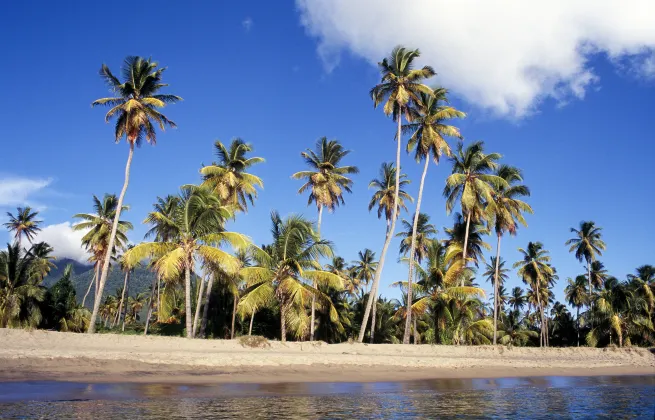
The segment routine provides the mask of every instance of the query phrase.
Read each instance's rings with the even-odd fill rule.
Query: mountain
[[[73,274],[75,275],[80,274],[92,269],[92,265],[78,262],[78,261],[67,258],[63,258],[54,261],[55,268],[53,268],[45,278],[43,283],[45,287],[50,287],[57,281],[61,278],[65,269],[68,264],[73,264]]]

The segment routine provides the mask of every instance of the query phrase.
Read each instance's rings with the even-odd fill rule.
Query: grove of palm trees
[[[168,105],[185,106],[164,79],[166,69],[151,59],[127,56],[119,74],[102,65],[100,75],[113,94],[91,102],[94,107],[107,106],[105,121],[114,123],[112,134],[107,131],[106,147],[125,141],[128,153],[121,191],[89,197],[89,208],[76,210],[73,229],[84,233],[80,246],[87,252],[89,274],[81,284],[72,266],[62,267],[49,244],[35,241],[43,225],[38,211],[26,205],[8,213],[5,225],[13,240],[0,254],[0,327],[93,333],[185,336],[189,339],[224,339],[259,335],[271,340],[461,345],[547,346],[655,346],[655,265],[655,261],[645,261],[631,273],[610,273],[602,263],[604,252],[620,245],[604,241],[602,228],[590,219],[552,228],[570,232],[570,239],[561,244],[579,264],[579,271],[563,273],[554,266],[549,249],[535,237],[518,249],[519,260],[508,259],[505,240],[529,229],[528,216],[540,217],[530,204],[530,170],[513,166],[492,144],[467,139],[459,124],[467,114],[451,105],[448,88],[430,85],[436,73],[431,66],[418,67],[419,50],[396,46],[379,64],[379,83],[370,89],[371,103],[392,121],[385,143],[396,152],[381,163],[368,185],[356,185],[351,176],[360,172],[355,141],[342,141],[317,133],[318,140],[308,139],[306,150],[278,150],[298,155],[297,166],[280,175],[287,187],[307,197],[308,207],[286,216],[271,208],[267,240],[257,244],[245,234],[229,229],[233,222],[246,217],[269,181],[254,174],[268,158],[256,156],[257,146],[237,137],[228,143],[207,141],[208,156],[213,147],[216,156],[211,164],[183,169],[197,179],[162,197],[152,196],[152,211],[138,215],[148,230],[145,238],[137,237],[124,215],[131,213],[129,185],[133,158],[148,159],[147,143],[166,148],[164,129],[178,127],[163,113]],[[350,196],[367,193],[369,217],[384,220],[384,232],[370,232],[367,247],[352,255],[337,255],[336,232],[321,223],[349,202]],[[385,277],[385,263],[398,259],[407,274],[402,278]],[[426,194],[442,193],[447,205],[438,211],[423,205]],[[420,164],[420,179],[409,179],[404,168]],[[446,166],[450,175],[439,180],[429,168]],[[564,290],[564,301],[558,301],[553,290],[558,283]],[[494,293],[485,294],[482,283],[488,282]],[[511,287],[510,279],[517,279],[523,286]]]

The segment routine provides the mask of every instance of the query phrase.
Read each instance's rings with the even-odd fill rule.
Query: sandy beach
[[[238,340],[188,340],[183,338],[130,336],[109,334],[93,335],[39,331],[0,329],[0,380],[48,380],[102,382],[236,383],[397,381],[442,378],[479,378],[535,376],[655,375],[655,354],[648,349],[638,348],[551,348],[547,349],[480,346],[387,345],[304,343],[283,343],[271,341],[262,348],[245,347]]]

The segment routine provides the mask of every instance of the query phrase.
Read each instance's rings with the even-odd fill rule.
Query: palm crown
[[[124,135],[129,143],[139,145],[143,139],[152,144],[156,143],[156,133],[153,123],[154,121],[163,131],[167,125],[175,128],[176,124],[156,109],[164,107],[168,103],[174,103],[183,99],[178,96],[167,94],[159,94],[160,89],[168,85],[161,82],[162,75],[166,68],[158,68],[158,63],[136,56],[130,56],[125,59],[122,69],[123,83],[114,75],[107,66],[103,64],[100,73],[112,92],[118,96],[98,99],[93,102],[92,106],[102,105],[111,106],[105,117],[106,123],[116,116],[115,137],[117,143]]]
[[[38,215],[38,211],[34,211],[28,206],[26,207],[18,207],[16,215],[15,215],[10,212],[6,212],[9,219],[4,225],[9,231],[14,233],[15,239],[19,242],[22,237],[24,237],[31,243],[35,236],[41,229],[39,225],[43,222],[36,219]]]
[[[595,257],[602,255],[602,251],[607,247],[601,238],[601,232],[602,228],[596,226],[593,221],[582,221],[580,224],[579,229],[571,228],[571,232],[575,233],[576,237],[567,240],[565,244],[570,246],[569,252],[574,252],[577,259],[582,262],[584,260],[589,264],[597,258]]]
[[[309,189],[311,190],[307,204],[315,203],[319,207],[325,207],[331,211],[344,202],[343,191],[351,192],[352,180],[345,175],[359,173],[358,167],[352,166],[339,166],[343,158],[349,154],[350,150],[345,150],[339,142],[322,137],[317,142],[315,151],[308,149],[300,154],[312,170],[297,172],[291,176],[295,179],[302,179],[306,181],[297,192],[302,193]]]
[[[369,203],[368,209],[371,210],[377,206],[378,219],[384,214],[387,221],[391,220],[392,216],[395,188],[395,183],[396,169],[393,163],[386,162],[381,165],[379,174],[379,178],[373,179],[369,184],[369,188],[375,188],[375,191]],[[398,192],[398,208],[407,211],[405,201],[413,202],[412,198],[407,192],[403,190],[403,187],[411,183],[407,178],[406,174],[400,174],[400,188]]]
[[[429,222],[430,219],[428,215],[424,213],[420,213],[418,216],[415,244],[416,244],[415,257],[416,261],[420,264],[426,256],[428,251],[428,248],[434,237],[437,233],[437,230],[434,225]],[[406,255],[409,251],[412,240],[413,226],[410,221],[403,219],[402,224],[404,230],[399,233],[395,236],[403,238],[400,244],[400,253]]]
[[[257,187],[263,188],[263,181],[258,177],[247,172],[253,165],[264,162],[262,157],[247,157],[247,153],[254,151],[252,145],[239,138],[234,138],[228,148],[219,141],[214,142],[218,161],[209,166],[203,167],[200,171],[203,177],[203,185],[212,189],[224,203],[229,204],[242,211],[247,211],[248,202],[254,206],[254,200],[257,196]]]

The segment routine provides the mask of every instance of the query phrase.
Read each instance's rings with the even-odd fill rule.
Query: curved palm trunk
[[[193,323],[193,337],[195,337],[197,332],[199,316],[200,312],[200,308],[202,305],[202,295],[204,288],[204,283],[205,283],[201,278],[200,280],[200,284],[198,288],[198,293],[197,298],[194,318]]]
[[[118,199],[115,215],[108,243],[106,255],[105,256],[99,284],[99,289],[95,300],[93,309],[88,328],[87,333],[92,334],[95,332],[96,322],[98,314],[100,303],[108,275],[111,257],[111,251],[114,247],[115,239],[124,199],[129,183],[130,169],[134,151],[134,142],[128,140],[131,144],[125,169],[125,175],[124,184]]]
[[[417,200],[416,211],[414,216],[412,232],[412,237],[410,251],[407,297],[407,314],[403,339],[403,344],[409,344],[412,318],[412,283],[415,260],[417,227],[425,179],[426,177],[429,164],[429,156],[425,156],[425,162],[421,178]]]
[[[499,278],[499,271],[500,253],[501,239],[501,235],[499,232],[497,235],[497,246],[496,259],[494,281],[494,325],[493,344],[496,345],[497,343],[497,323],[499,302],[498,301],[498,292],[499,288],[498,284]]]
[[[254,321],[255,311],[253,311],[251,315],[249,327],[249,330],[248,335],[251,336],[252,334],[253,323]]]
[[[232,318],[231,321],[231,339],[234,339],[235,331],[235,324],[237,305],[238,301],[237,299],[237,295],[235,294],[233,298]]]
[[[467,218],[465,234],[464,243],[463,253],[463,257],[464,267],[466,267],[467,263],[467,251],[469,234],[471,217],[471,211],[467,212]],[[462,286],[464,286],[464,278],[462,278],[461,285]]]
[[[372,307],[377,291],[384,265],[386,254],[395,230],[395,227],[398,214],[398,200],[401,168],[400,166],[402,131],[401,118],[403,112],[399,112],[397,124],[397,133],[396,168],[395,181],[394,200],[392,214],[391,226],[386,237],[375,274],[373,282],[372,291],[368,298],[367,303],[358,338],[358,342],[362,344],[365,333]]]
[[[128,310],[128,305],[126,301],[124,305],[123,316],[122,325],[122,329],[123,333],[125,331],[126,317]],[[124,289],[129,301],[129,278],[125,283]]]
[[[124,284],[120,302],[118,310],[117,320],[117,324],[120,320],[120,317],[123,310],[124,301],[125,297],[127,284],[130,270],[127,270],[125,276],[124,280]]]
[[[374,342],[375,330],[377,326],[376,324],[377,302],[377,297],[375,297],[373,303],[373,307],[371,312],[371,316],[370,337],[370,343],[373,344]]]
[[[207,324],[209,306],[211,293],[213,287],[213,283],[215,276],[213,273],[209,275],[208,284],[206,289],[205,300],[203,309],[203,313],[200,330],[200,336],[205,337],[206,326]]]
[[[154,305],[154,297],[156,282],[159,282],[159,274],[156,274],[152,281],[151,286],[151,294],[149,302],[144,331],[144,336],[147,335],[149,329],[151,317],[152,317],[152,313]],[[159,313],[159,308],[158,311]]]
[[[191,306],[191,270],[190,263],[188,260],[185,264],[185,313],[186,333],[186,337],[190,339],[193,338],[193,328],[191,315],[192,311]]]
[[[310,336],[310,341],[314,341],[315,325],[315,297],[316,296],[312,295],[311,306],[311,313]],[[319,204],[318,208],[317,231],[320,239],[321,233],[321,228],[322,214],[323,206]],[[312,285],[315,289],[317,286],[315,280]]]
[[[84,296],[82,302],[82,306],[86,305],[85,304],[86,299],[88,296],[90,292],[92,286],[95,282],[98,275],[99,269],[100,267],[98,262],[96,262],[95,266],[94,275]]]

